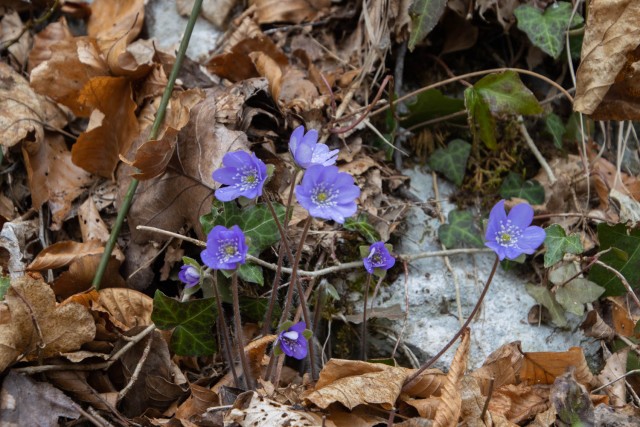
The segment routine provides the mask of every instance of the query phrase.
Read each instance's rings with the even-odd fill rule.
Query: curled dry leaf
[[[324,367],[314,389],[304,396],[305,400],[314,404],[319,407],[324,409],[333,403],[338,402],[352,410],[355,406],[367,404],[371,405],[376,404],[387,410],[393,408],[402,388],[403,383],[407,376],[407,370],[380,364],[376,364],[359,361],[332,359]]]
[[[280,22],[298,24],[316,19],[322,14],[327,12],[331,4],[331,0],[254,0],[255,9],[255,15],[256,21],[260,24]]]
[[[89,255],[101,254],[104,249],[102,243],[98,241],[81,242],[65,241],[55,243],[41,251],[36,258],[28,267],[29,270],[40,270],[61,268],[67,266],[76,260]]]
[[[227,17],[232,9],[236,4],[238,0],[205,0],[202,4],[201,14],[206,19],[219,28],[224,28],[228,25],[228,21]],[[176,7],[179,14],[183,16],[188,16],[192,9],[195,0],[176,0]]]
[[[486,411],[483,418],[482,416],[484,405],[487,397],[482,394],[478,380],[476,378],[467,375],[460,379],[460,385],[461,411],[460,415],[461,421],[470,427],[478,427],[491,426],[492,424],[490,411]]]
[[[214,57],[205,65],[211,73],[227,79],[233,82],[240,82],[251,78],[260,76],[252,60],[249,55],[253,53],[261,53],[272,59],[278,66],[283,67],[288,64],[288,59],[280,49],[275,45],[271,39],[259,32],[257,35],[243,39],[237,43],[227,52]]]
[[[51,371],[46,374],[48,380],[59,388],[70,394],[79,401],[88,403],[95,408],[101,410],[109,411],[116,406],[117,402],[118,393],[113,391],[107,391],[100,393],[93,388],[88,382],[89,371],[80,371],[72,370],[70,371]]]
[[[626,372],[627,362],[629,352],[629,348],[625,348],[611,355],[606,361],[605,366],[597,377],[600,386],[611,383],[613,383],[603,389],[609,397],[612,406],[619,407],[624,406],[626,399],[626,386],[624,381],[618,379],[624,376]]]
[[[3,380],[0,395],[0,424],[8,427],[19,426],[58,426],[58,418],[63,417],[73,419],[80,417],[80,413],[77,409],[77,405],[67,396],[63,392],[46,382],[36,382],[27,375],[23,375],[10,371]]]
[[[596,147],[592,147],[587,151],[589,159],[592,163],[591,168],[591,172],[595,189],[599,199],[601,209],[605,210],[609,209],[611,193],[614,189],[618,192],[613,194],[620,194],[635,199],[636,202],[640,200],[640,180],[635,177],[624,172],[618,173],[617,167],[604,158],[597,155]]]
[[[62,304],[56,304],[55,296],[49,285],[43,281],[26,276],[13,280],[11,286],[7,292],[3,304],[8,305],[11,315],[11,322],[0,326],[0,372],[8,366],[20,355],[30,356],[34,352],[38,351],[38,356],[46,358],[65,352],[76,350],[83,344],[92,340],[96,332],[96,327],[92,317],[88,310],[81,305],[73,302]]]
[[[190,391],[191,393],[188,399],[178,406],[174,417],[179,420],[188,420],[195,416],[203,414],[208,408],[218,406],[220,405],[220,400],[217,393],[213,392],[209,388],[200,386],[194,383],[189,385]]]
[[[21,68],[26,64],[32,42],[32,37],[29,31],[23,32],[22,30],[24,26],[18,13],[14,10],[6,13],[0,22],[0,45],[5,45],[5,43],[12,41],[19,37],[19,39],[11,44],[7,49],[11,56],[11,59],[14,59]]]
[[[528,352],[524,354],[524,359],[522,367],[520,371],[520,380],[527,384],[553,384],[556,378],[564,373],[568,367],[572,366],[576,368],[575,375],[577,381],[584,385],[589,386],[593,384],[594,378],[586,362],[583,351],[580,347],[571,347],[568,351],[562,352]]]
[[[457,349],[450,367],[442,386],[440,403],[438,406],[434,419],[434,426],[443,427],[456,425],[461,414],[462,400],[459,389],[459,383],[466,370],[470,346],[470,330],[467,328],[463,333],[461,337],[461,343]]]
[[[109,316],[109,320],[118,328],[123,331],[127,331],[138,326],[147,326],[151,324],[151,314],[153,310],[153,299],[142,293],[131,289],[117,288],[109,288],[99,290],[100,297],[97,303],[92,303],[92,310],[105,313]]]
[[[537,414],[545,411],[550,407],[549,396],[549,386],[543,385],[530,386],[522,383],[517,385],[514,384],[506,385],[495,390],[489,403],[489,409],[493,414],[505,416],[511,422],[518,423],[531,418]]]
[[[250,391],[240,395],[234,403],[233,407],[225,416],[224,421],[225,425],[237,425],[241,427],[267,427],[279,425],[284,426],[294,426],[298,427],[307,426],[319,426],[323,424],[322,417],[316,414],[304,411],[296,410],[261,396],[257,392]],[[329,427],[336,424],[331,423],[327,425]]]
[[[596,310],[592,310],[587,313],[585,320],[580,326],[586,336],[591,337],[599,339],[609,340],[615,338],[615,332],[600,316]]]
[[[52,287],[56,295],[63,298],[67,298],[77,293],[90,289],[102,256],[101,254],[89,254],[80,257],[72,261],[68,270],[62,273],[55,280]],[[101,288],[110,288],[114,287],[121,288],[127,286],[119,271],[121,262],[112,255],[109,260],[101,282]],[[115,252],[122,254],[119,250]]]
[[[23,154],[30,186],[33,207],[38,208],[47,201],[52,215],[51,230],[59,230],[72,208],[72,202],[84,192],[96,180],[89,173],[72,163],[71,155],[62,136],[46,134],[42,144],[23,144]]]
[[[126,154],[139,132],[137,119],[135,113],[137,107],[132,98],[132,90],[130,81],[122,77],[96,77],[89,81],[85,86],[79,96],[81,103],[92,108],[92,112],[87,130],[81,134],[72,148],[72,158],[74,163],[86,170],[106,178],[114,179],[113,175],[121,155]]]
[[[503,385],[516,383],[517,378],[523,362],[523,357],[519,342],[512,342],[502,346],[489,355],[481,367],[469,374],[478,380],[483,394],[488,395],[490,384],[493,380],[493,388],[496,389]]]
[[[14,221],[4,223],[0,235],[0,248],[4,249],[0,254],[3,254],[0,258],[0,265],[4,271],[8,271],[12,279],[22,276],[26,270],[26,264],[30,258],[26,247],[28,242],[38,235],[38,219],[34,219],[29,221],[21,221],[18,219]]]
[[[637,41],[640,37],[640,27],[636,24],[640,18],[640,2],[633,0],[602,0],[590,5],[582,49],[581,62],[576,74],[576,91],[574,110],[590,115],[596,120],[636,120],[640,118],[640,88],[638,83],[640,75],[638,69],[640,54]]]
[[[29,54],[28,71],[30,74],[32,70],[40,64],[51,59],[56,45],[62,41],[71,40],[73,37],[68,27],[66,19],[63,16],[59,21],[51,23],[41,31],[35,35],[32,48]]]

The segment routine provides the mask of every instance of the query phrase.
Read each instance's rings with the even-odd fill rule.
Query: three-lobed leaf
[[[544,257],[544,267],[548,268],[555,264],[562,259],[565,253],[578,254],[582,253],[584,249],[580,241],[579,234],[573,233],[567,236],[563,227],[557,224],[553,224],[545,229],[546,236],[545,240],[546,250]]]
[[[508,176],[504,180],[499,190],[500,196],[505,199],[516,198],[520,198],[526,200],[532,204],[540,204],[544,202],[545,195],[543,187],[537,181],[533,180],[524,181],[519,175],[511,171]]]
[[[214,298],[210,298],[181,302],[167,296],[157,289],[153,301],[153,310],[151,318],[157,327],[164,330],[173,329],[170,342],[170,348],[175,354],[187,356],[196,356],[211,355],[217,351],[214,330],[217,313],[217,306]]]
[[[517,26],[521,31],[525,32],[533,44],[557,60],[562,52],[564,44],[564,35],[570,23],[574,26],[582,23],[583,19],[580,15],[576,14],[571,22],[572,8],[572,4],[568,2],[558,2],[549,6],[544,12],[534,6],[523,4],[518,7],[513,11],[517,19]]]
[[[466,168],[469,155],[471,151],[471,144],[460,139],[455,139],[448,144],[446,148],[441,148],[435,151],[431,156],[429,160],[429,166],[436,171],[442,173],[445,177],[453,182],[458,186],[462,184]]]
[[[474,247],[482,247],[484,243],[479,229],[476,225],[472,214],[468,211],[464,211],[452,210],[448,216],[448,223],[440,226],[438,230],[438,236],[441,242],[448,248],[459,247],[465,244]]]

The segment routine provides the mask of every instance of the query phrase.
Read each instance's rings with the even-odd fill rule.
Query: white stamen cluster
[[[238,243],[236,239],[219,239],[218,242],[218,261],[221,263],[228,263],[231,259],[240,255],[238,249]]]
[[[250,190],[256,187],[259,183],[258,172],[255,167],[248,166],[244,166],[238,169],[238,171],[235,176],[236,182],[237,182],[236,186],[239,190],[244,191]]]
[[[511,221],[512,220],[500,221],[500,228],[495,237],[497,243],[504,247],[516,247],[519,237],[523,234],[521,228],[513,225]]]
[[[335,200],[339,194],[339,190],[333,188],[333,185],[329,185],[325,183],[320,183],[314,187],[311,192],[311,199],[316,206],[326,207],[330,207],[338,205]]]

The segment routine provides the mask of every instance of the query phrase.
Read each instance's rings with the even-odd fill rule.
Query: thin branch
[[[613,273],[622,283],[625,287],[631,297],[634,301],[639,308],[640,306],[640,301],[635,293],[626,279],[619,271],[612,267],[597,259],[594,263],[600,266]]]
[[[522,116],[518,116],[519,127],[520,131],[528,146],[540,164],[542,168],[548,176],[550,184],[553,186],[557,180],[553,171],[550,166],[537,147],[534,142],[524,124]]]

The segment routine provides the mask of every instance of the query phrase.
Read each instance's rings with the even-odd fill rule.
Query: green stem
[[[489,276],[477,302],[468,318],[451,340],[442,348],[443,349],[425,363],[422,366],[406,379],[403,388],[404,392],[412,386],[422,372],[428,368],[440,358],[455,342],[467,328],[477,313],[486,295],[494,276],[500,261],[497,255]]]
[[[200,12],[203,0],[195,0],[186,28],[177,53],[176,59],[171,72],[157,111],[156,116],[149,135],[148,140],[156,140],[161,125],[163,121],[170,98],[187,50],[193,29]],[[103,277],[124,221],[133,202],[133,199],[139,183],[137,179],[133,178],[129,186],[122,204],[119,209],[117,217],[106,245],[92,284],[97,291],[100,287],[101,281]]]

